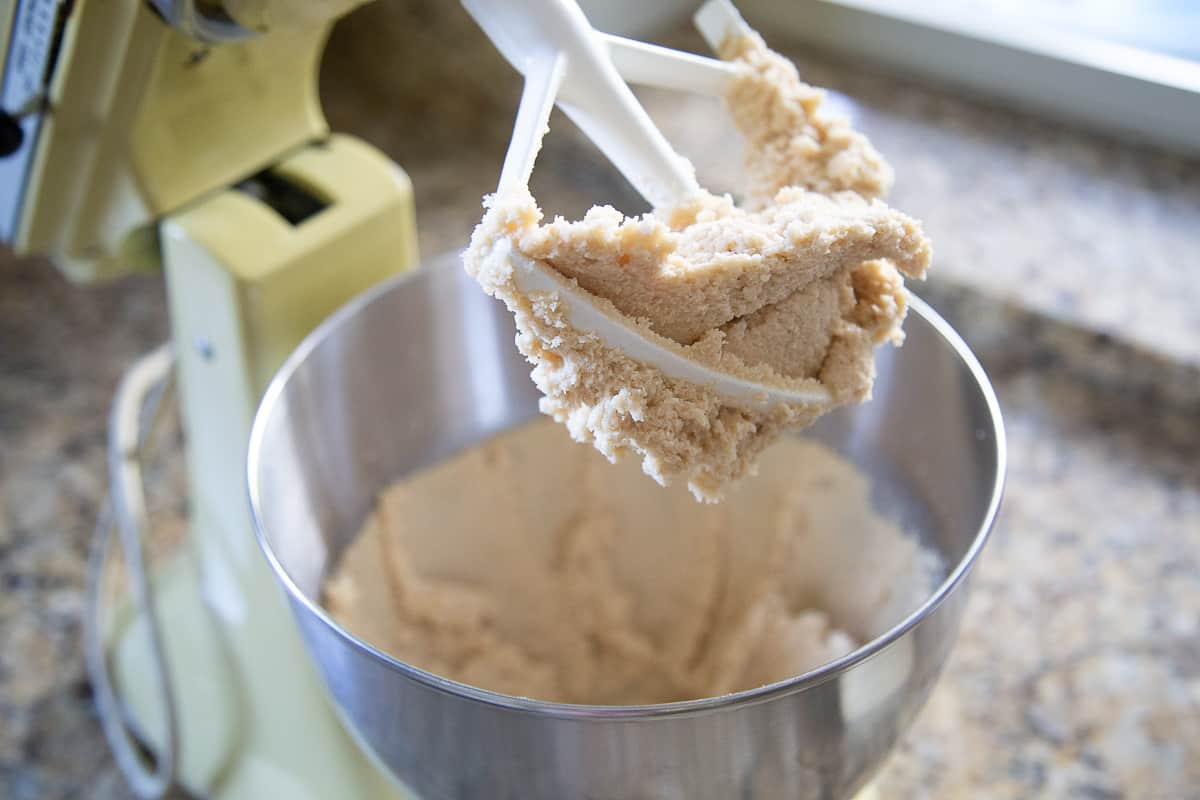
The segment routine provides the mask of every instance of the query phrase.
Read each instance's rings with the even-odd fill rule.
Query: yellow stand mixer
[[[147,615],[123,608],[103,629],[98,667],[112,670],[113,693],[102,676],[97,692],[110,741],[136,792],[155,797],[174,785],[210,798],[310,798],[403,796],[342,727],[297,636],[290,614],[256,546],[245,496],[246,445],[253,415],[266,384],[283,359],[323,317],[356,294],[417,261],[411,184],[398,166],[360,140],[329,133],[317,100],[317,69],[329,27],[358,2],[345,0],[313,4],[255,0],[207,2],[0,1],[0,63],[4,64],[0,121],[0,237],[19,252],[46,252],[73,280],[98,281],[133,270],[161,268],[166,275],[174,348],[146,361],[140,374],[159,379],[174,365],[178,373],[190,485],[190,538],[182,553],[150,579],[158,625],[147,627]],[[140,488],[120,481],[125,472],[136,477],[137,435],[113,463],[115,485],[133,490],[116,501],[117,519],[137,532]],[[138,757],[124,729],[129,728],[154,755],[153,765]],[[165,657],[168,692],[160,692],[158,655]],[[104,697],[122,699],[105,709]]]

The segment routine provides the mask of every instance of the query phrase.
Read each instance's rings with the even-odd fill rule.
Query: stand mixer
[[[402,796],[350,739],[331,708],[255,543],[245,499],[246,444],[254,411],[275,368],[314,325],[354,295],[417,262],[412,187],[402,169],[364,142],[329,132],[317,100],[317,67],[333,21],[359,3],[343,0],[318,5],[254,0],[217,5],[192,2],[116,3],[22,0],[0,4],[0,63],[4,63],[0,147],[0,237],[20,253],[44,252],[75,281],[102,281],[133,270],[162,269],[166,278],[174,348],[149,359],[127,379],[114,414],[114,439],[131,447],[114,455],[114,509],[122,528],[141,534],[140,487],[120,479],[135,474],[138,412],[146,391],[172,369],[178,374],[190,486],[190,533],[187,546],[148,582],[157,625],[135,605],[119,609],[99,632],[117,703],[106,709],[104,676],[96,686],[111,743],[135,791],[155,797],[172,784],[212,798],[305,798]],[[155,756],[156,769],[142,763],[122,728],[128,726]],[[157,678],[165,668],[167,693]]]
[[[274,0],[156,0],[148,4],[18,0],[0,6],[3,117],[0,123],[0,236],[19,252],[43,252],[76,281],[105,280],[131,270],[162,269],[166,279],[172,342],[134,365],[117,391],[110,434],[111,510],[101,521],[91,589],[98,596],[98,576],[112,531],[119,532],[130,573],[131,599],[106,619],[91,618],[87,633],[89,665],[106,734],[124,774],[139,797],[158,797],[175,788],[212,798],[411,797],[389,762],[353,718],[356,711],[331,693],[298,629],[277,572],[259,553],[246,488],[247,451],[256,410],[276,370],[321,321],[364,291],[415,266],[417,259],[412,189],[402,169],[362,141],[329,132],[316,99],[316,71],[329,27],[361,0],[308,4]],[[188,545],[143,583],[139,543],[148,535],[140,471],[151,408],[176,375],[187,446],[190,510]],[[999,485],[983,501],[982,527],[925,616],[962,581],[995,513]],[[905,678],[921,674],[921,700],[941,662],[927,672],[889,667],[899,647],[864,663]],[[962,604],[956,600],[926,630],[953,630]],[[1002,472],[1003,436],[996,429],[995,455]],[[999,422],[993,397],[985,412]]]

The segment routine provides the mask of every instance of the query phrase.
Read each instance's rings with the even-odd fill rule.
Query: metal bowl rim
[[[670,703],[616,706],[560,703],[504,694],[444,678],[402,661],[356,637],[331,618],[320,604],[300,590],[274,553],[268,541],[261,513],[260,487],[257,479],[267,421],[288,383],[308,357],[332,332],[380,297],[436,268],[452,268],[439,259],[387,280],[355,297],[316,327],[286,360],[267,387],[254,419],[248,448],[247,483],[255,537],[272,569],[285,588],[292,602],[298,603],[349,646],[381,662],[408,679],[448,694],[513,711],[554,718],[639,720],[683,716],[758,703],[801,692],[835,678],[893,644],[933,613],[969,574],[992,531],[1003,494],[1007,465],[1007,447],[999,403],[983,368],[957,332],[923,300],[909,293],[910,307],[939,334],[968,369],[987,406],[996,446],[995,472],[987,508],[967,552],[923,604],[885,632],[850,653],[807,672],[777,682],[729,694]]]

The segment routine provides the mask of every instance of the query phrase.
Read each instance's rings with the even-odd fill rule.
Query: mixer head
[[[93,280],[158,266],[157,219],[218,188],[246,180],[296,146],[326,136],[327,128],[317,98],[317,68],[331,22],[363,1],[334,0],[317,4],[288,0],[159,0],[111,4],[85,0],[5,0],[0,5],[0,238],[19,253],[46,252],[72,279]]]

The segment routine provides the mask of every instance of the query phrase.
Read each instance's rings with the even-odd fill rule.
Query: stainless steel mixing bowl
[[[313,333],[284,366],[263,400],[253,429],[248,468],[251,501],[261,546],[289,597],[300,630],[345,721],[384,766],[421,798],[551,799],[702,798],[838,798],[851,796],[876,770],[928,696],[952,647],[966,599],[968,575],[983,546],[999,505],[1005,466],[1003,429],[996,399],[980,366],[953,330],[921,301],[914,301],[903,349],[880,348],[874,400],[830,415],[808,433],[830,444],[873,476],[875,501],[939,552],[948,568],[945,579],[922,606],[890,630],[851,654],[805,675],[750,691],[681,703],[635,707],[571,706],[501,695],[443,679],[394,659],[342,629],[319,604],[321,580],[355,535],[380,490],[395,479],[536,416],[537,393],[513,344],[513,322],[500,304],[486,297],[451,257],[388,283],[350,303]]]

